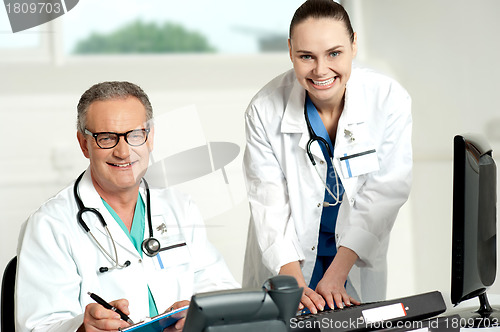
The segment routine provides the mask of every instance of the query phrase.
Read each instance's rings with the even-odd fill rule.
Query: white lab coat
[[[131,263],[129,267],[102,273],[98,271],[101,266],[110,267],[114,264],[99,250],[95,243],[79,224],[76,217],[78,210],[73,193],[73,184],[48,201],[23,224],[18,249],[18,268],[16,284],[16,311],[17,331],[74,331],[83,323],[83,315],[86,305],[93,302],[86,292],[94,292],[108,301],[124,298],[129,301],[130,317],[134,322],[149,316],[148,285],[152,293],[159,312],[163,312],[176,301],[189,300],[194,293],[239,287],[227,267],[222,257],[207,240],[203,220],[196,206],[185,196],[168,189],[151,189],[151,209],[154,235],[164,247],[184,242],[188,245],[160,252],[163,269],[157,257],[140,256],[129,239],[105,207],[92,184],[88,169],[79,186],[79,192],[85,206],[97,208],[103,216],[114,239],[118,252],[118,260],[122,264],[128,259]],[[84,218],[91,231],[108,252],[113,253],[110,240],[98,219],[92,213],[85,213]],[[167,225],[167,231],[163,234],[156,228],[162,224]],[[150,237],[146,218],[145,238]],[[140,192],[146,204],[145,191],[141,188]]]
[[[411,99],[405,90],[394,80],[366,69],[354,68],[347,85],[344,110],[339,120],[334,149],[334,164],[345,190],[336,225],[336,247],[342,246],[352,249],[359,257],[349,275],[349,283],[363,302],[385,299],[387,276],[387,266],[386,259],[390,232],[399,210],[408,197],[411,184],[412,154],[411,143]],[[306,154],[306,144],[309,138],[304,115],[305,92],[296,79],[294,72],[290,70],[271,81],[253,98],[246,112],[246,135],[247,143],[244,158],[244,165],[251,215],[243,277],[243,286],[258,286],[269,277],[278,273],[281,266],[294,261],[300,261],[305,280],[309,284],[316,258],[316,251],[325,187]],[[340,157],[351,151],[354,143],[374,147],[380,170],[348,178],[342,171]],[[311,148],[321,175],[326,179],[327,164],[318,144],[314,143]],[[345,128],[354,134],[355,142],[344,132]],[[364,166],[377,168],[375,164]]]

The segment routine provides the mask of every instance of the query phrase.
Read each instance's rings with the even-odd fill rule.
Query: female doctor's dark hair
[[[332,0],[307,0],[297,9],[291,21],[289,33],[289,37],[292,38],[293,30],[295,26],[309,18],[313,18],[317,19],[324,18],[330,18],[344,23],[352,44],[354,41],[354,32],[348,15],[344,8],[339,4]]]

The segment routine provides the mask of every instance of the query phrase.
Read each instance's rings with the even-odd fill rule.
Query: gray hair
[[[153,118],[153,112],[151,104],[147,95],[140,87],[132,83],[124,81],[112,81],[108,82],[104,82],[96,84],[89,88],[81,97],[77,106],[77,130],[84,134],[86,123],[87,113],[90,105],[96,101],[103,101],[115,99],[120,99],[130,97],[135,97],[144,105],[146,112],[146,121],[150,122]]]

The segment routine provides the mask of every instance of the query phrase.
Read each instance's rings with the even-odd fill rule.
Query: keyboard
[[[297,316],[291,319],[290,323],[291,331],[298,332],[329,332],[378,330],[383,329],[391,329],[400,325],[398,322],[413,321],[419,321],[436,316],[446,310],[446,306],[441,293],[436,291],[395,299],[352,306],[341,309],[326,310],[315,314],[309,314]]]

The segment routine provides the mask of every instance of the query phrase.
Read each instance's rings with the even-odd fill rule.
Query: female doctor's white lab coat
[[[352,249],[359,257],[347,278],[361,301],[381,300],[385,298],[387,266],[386,258],[390,232],[400,207],[407,199],[410,191],[412,162],[411,141],[411,99],[405,90],[396,82],[389,78],[369,70],[355,68],[347,84],[344,110],[339,120],[334,149],[334,164],[345,190],[336,225],[336,245]],[[306,144],[309,138],[304,115],[305,92],[296,79],[294,72],[290,70],[271,81],[253,98],[246,112],[246,127],[247,143],[244,159],[244,165],[251,215],[243,277],[243,286],[258,286],[270,276],[278,273],[281,266],[293,261],[299,261],[307,284],[310,280],[316,258],[316,250],[325,190],[325,186],[312,165],[306,153]],[[361,158],[348,159],[360,174],[349,176],[345,161],[339,159],[344,156],[375,149],[375,154]],[[320,174],[326,179],[327,165],[318,143],[313,143],[311,147]]]
[[[16,299],[17,331],[75,331],[83,323],[83,313],[87,304],[93,301],[86,292],[93,292],[108,301],[124,298],[129,301],[130,317],[134,322],[149,316],[148,285],[152,293],[159,312],[163,312],[176,301],[190,299],[193,293],[238,287],[221,256],[207,240],[203,220],[198,210],[188,198],[168,189],[151,189],[151,209],[154,235],[160,242],[162,247],[185,243],[186,245],[163,251],[157,257],[151,258],[145,255],[141,257],[129,239],[105,207],[91,182],[89,169],[79,185],[79,192],[85,206],[97,208],[104,218],[117,246],[119,264],[129,260],[130,266],[101,273],[99,267],[113,267],[113,262],[106,258],[91,238],[78,223],[76,218],[78,210],[73,193],[73,185],[69,186],[47,202],[29,218],[22,228],[18,250],[18,275],[16,283]],[[85,213],[84,218],[90,230],[102,245],[114,256],[110,240],[98,219],[91,213]],[[147,217],[144,237],[149,238]],[[145,191],[141,188],[140,192],[146,204]]]

